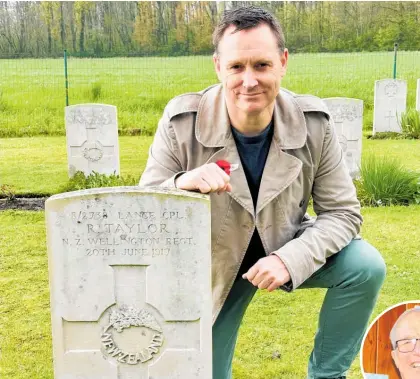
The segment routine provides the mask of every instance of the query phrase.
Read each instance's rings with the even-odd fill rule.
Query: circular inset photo
[[[360,357],[364,379],[420,379],[420,300],[401,303],[393,306],[379,315],[369,327],[363,339]]]

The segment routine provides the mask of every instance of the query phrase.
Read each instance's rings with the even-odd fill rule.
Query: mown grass
[[[0,185],[4,184],[13,185],[16,189],[16,194],[51,194],[59,192],[68,180],[66,142],[64,137],[33,137],[31,138],[14,138],[0,139]],[[420,140],[377,140],[363,139],[363,155],[374,154],[378,157],[383,156],[401,158],[406,168],[420,171]],[[119,138],[120,150],[121,175],[134,177],[138,180],[146,165],[149,147],[154,138],[142,136],[124,136]]]
[[[10,379],[53,379],[47,259],[45,237],[44,212],[7,211],[0,213],[0,264],[1,268],[0,283],[1,302],[0,307],[0,377]],[[288,294],[279,291],[272,293],[258,292],[247,312],[241,329],[234,361],[234,379],[304,379],[308,357],[310,353],[324,290],[303,290]],[[420,237],[418,230],[420,219],[420,206],[404,207],[368,208],[362,209],[365,220],[362,236],[381,251],[387,264],[388,274],[372,319],[389,306],[405,300],[418,300],[419,288],[420,265],[416,264],[420,258]],[[358,358],[351,368],[348,379],[362,378]]]
[[[158,120],[166,103],[174,96],[184,92],[197,91],[217,82],[210,56],[160,58],[159,57],[131,58],[83,59],[70,58],[68,62],[70,104],[97,102],[117,105],[119,127],[122,134],[139,133],[153,135]],[[0,60],[0,137],[13,137],[45,135],[65,135],[64,120],[65,92],[64,85],[64,68],[62,59],[24,59],[20,60]],[[371,130],[372,123],[374,80],[392,77],[393,59],[393,52],[325,54],[295,54],[291,52],[288,71],[282,85],[287,88],[298,93],[309,93],[322,97],[341,96],[364,99],[364,126],[366,130]],[[414,107],[416,82],[420,71],[420,52],[399,52],[397,77],[408,81],[408,106]]]
[[[34,137],[30,138],[14,138],[0,139],[0,184],[6,184],[13,185],[16,189],[17,194],[35,194],[39,195],[57,193],[68,181],[67,154],[65,137]],[[148,154],[148,149],[152,141],[152,137],[136,136],[119,138],[120,150],[121,174],[125,176],[130,175],[138,179],[145,168]]]

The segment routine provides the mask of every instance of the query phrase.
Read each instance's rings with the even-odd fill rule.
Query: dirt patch
[[[40,211],[44,210],[45,204],[47,197],[41,198],[17,198],[13,200],[0,199],[0,211],[5,210],[23,210]]]

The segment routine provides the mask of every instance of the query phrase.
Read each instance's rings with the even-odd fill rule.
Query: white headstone
[[[67,144],[69,175],[71,177],[78,171],[82,171],[87,176],[94,171],[103,174],[119,174],[120,170],[117,117],[117,110],[115,106],[99,104],[82,104],[65,107],[65,117]]]
[[[342,148],[346,165],[352,178],[356,178],[360,175],[360,170],[362,150],[363,113],[363,101],[358,99],[344,98],[327,98],[323,100],[326,104],[332,116],[335,126],[335,130]]]
[[[420,79],[418,79],[417,82],[417,87],[416,104],[416,110],[420,111]]]
[[[55,379],[212,379],[212,328],[210,202],[208,196],[176,190],[129,187],[115,187],[80,191],[52,196],[46,203],[47,242],[48,246]]]
[[[407,88],[407,82],[403,80],[384,79],[382,80],[375,81],[374,106],[373,129],[373,134],[380,132],[401,132],[400,121],[401,112],[405,112],[406,108]]]

